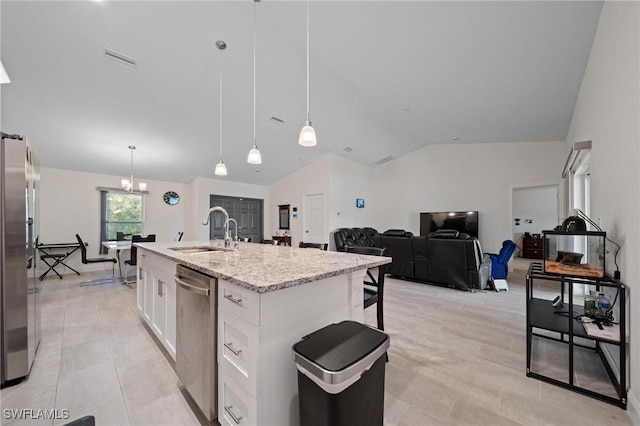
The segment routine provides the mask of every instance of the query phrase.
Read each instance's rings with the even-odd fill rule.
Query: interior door
[[[314,243],[328,243],[328,236],[326,231],[325,216],[325,200],[324,193],[320,193],[318,194],[309,194],[304,196],[303,228],[304,232],[302,241]]]
[[[232,197],[226,196],[210,195],[210,207],[220,206],[227,210],[229,217],[235,219],[238,224],[238,236],[240,239],[245,238],[249,238],[254,242],[260,242],[263,237],[263,200],[241,197]],[[224,238],[224,215],[220,213],[214,213],[211,218],[210,235],[210,239],[220,239]],[[235,235],[235,227],[231,224],[231,235]]]

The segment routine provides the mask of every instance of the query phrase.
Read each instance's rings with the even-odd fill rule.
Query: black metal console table
[[[626,329],[626,288],[624,284],[609,277],[600,279],[558,276],[543,273],[542,263],[531,262],[526,278],[527,361],[526,372],[528,377],[535,378],[627,409],[627,360]],[[617,289],[619,313],[618,314],[619,336],[610,339],[587,334],[583,324],[576,317],[584,314],[584,308],[573,303],[574,284],[591,285]],[[533,336],[540,338],[551,339],[568,345],[568,381],[563,381],[532,370]],[[576,347],[594,350],[600,358],[617,394],[618,398],[583,387],[575,381],[574,351]],[[554,307],[551,300],[534,297],[534,283],[535,279],[558,282],[560,294],[563,301],[566,287],[568,300],[562,308]],[[619,346],[619,375],[616,376],[602,350],[602,344]],[[543,334],[533,329],[546,330]]]
[[[65,243],[43,244],[38,244],[37,248],[40,253],[40,259],[45,263],[48,268],[45,272],[40,275],[39,279],[42,281],[51,270],[61,279],[63,278],[61,274],[56,271],[55,267],[61,265],[80,275],[79,272],[64,262],[69,258],[69,257],[80,248],[80,244],[76,242],[77,243]],[[53,253],[53,251],[65,251],[62,253]],[[48,260],[54,262],[49,264]]]

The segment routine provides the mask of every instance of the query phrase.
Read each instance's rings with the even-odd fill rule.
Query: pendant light
[[[10,83],[11,82],[9,77],[1,61],[0,62],[0,84]]]
[[[254,0],[254,20],[253,43],[253,145],[252,149],[248,152],[247,162],[250,164],[261,164],[262,162],[261,154],[257,147],[256,140],[256,3],[261,0]]]
[[[306,38],[307,82],[307,118],[299,136],[299,144],[306,147],[311,147],[317,145],[317,140],[315,131],[310,120],[309,93],[309,1],[307,1],[306,8],[306,23],[307,29]]]
[[[130,179],[121,179],[121,185],[124,190],[130,193],[134,192],[133,164],[133,154],[136,147],[132,145],[128,146],[129,150],[130,148],[131,162],[130,175]],[[140,191],[146,191],[146,183],[140,182],[138,185]]]
[[[215,168],[214,174],[218,176],[227,176],[227,170],[226,166],[223,161],[222,154],[222,147],[223,125],[223,87],[222,50],[226,49],[226,44],[223,40],[219,40],[215,42],[217,47],[220,51],[220,61],[219,84],[220,104],[219,108],[220,122],[219,128],[220,134],[220,159],[218,163]]]

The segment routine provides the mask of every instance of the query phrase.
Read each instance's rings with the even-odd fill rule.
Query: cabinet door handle
[[[233,343],[224,343],[224,346],[231,351],[234,355],[239,356],[242,352],[242,350],[240,349],[236,349],[233,347]]]
[[[238,417],[231,411],[233,407],[233,405],[226,406],[225,404],[224,408],[227,413],[232,417],[233,421],[237,424],[239,424],[243,417],[242,416]]]
[[[241,304],[243,299],[241,298],[236,299],[230,294],[225,294],[224,297],[225,299],[229,300],[234,303],[239,305]]]

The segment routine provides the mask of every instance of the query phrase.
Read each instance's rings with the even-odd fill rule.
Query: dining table
[[[120,254],[122,250],[130,250],[132,245],[131,240],[121,240],[119,241],[102,241],[102,245],[110,251],[115,250],[116,252],[116,257],[118,262],[119,272],[120,278],[122,283],[125,283],[122,271],[122,265],[121,258]]]

